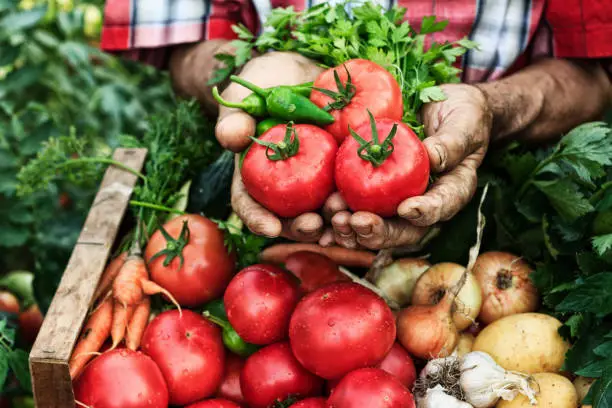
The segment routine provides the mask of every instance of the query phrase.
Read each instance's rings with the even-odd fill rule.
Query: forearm
[[[211,114],[216,114],[218,108],[217,104],[212,97],[212,87],[207,84],[216,69],[220,67],[220,62],[213,57],[218,53],[228,53],[230,49],[228,40],[210,40],[199,43],[184,45],[177,48],[171,55],[169,70],[174,90],[177,95],[184,98],[195,98],[200,101],[204,109]]]
[[[556,60],[548,59],[537,63],[513,75],[498,81],[477,85],[485,94],[493,113],[493,122],[492,141],[515,139],[532,142],[541,142],[550,140],[582,123],[598,119],[612,98],[612,87],[609,77],[601,65],[595,62],[581,63],[565,60]]]

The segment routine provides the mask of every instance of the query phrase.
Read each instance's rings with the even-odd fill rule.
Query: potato
[[[594,378],[590,378],[579,376],[574,380],[573,384],[576,389],[578,397],[580,403],[586,396],[589,390],[596,379]],[[590,405],[582,407],[590,407]]]
[[[569,345],[558,333],[558,329],[562,324],[556,319],[548,315],[537,313],[523,313],[504,317],[485,327],[477,336],[472,351],[482,351],[487,353],[501,366],[507,370],[517,371],[529,374],[544,372],[559,372]]]
[[[531,408],[535,407],[542,408],[576,408],[578,405],[578,395],[572,383],[566,378],[558,374],[548,373],[539,373],[533,375],[534,380],[537,384],[538,394],[536,397],[537,401],[537,405],[531,405],[528,398],[521,394],[511,401],[507,401],[501,400],[497,403],[496,408]]]

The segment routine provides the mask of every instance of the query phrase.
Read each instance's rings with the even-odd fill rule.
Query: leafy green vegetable
[[[395,6],[386,12],[381,5],[368,1],[356,6],[347,1],[339,4],[324,3],[299,12],[290,7],[273,9],[267,19],[262,34],[256,38],[242,25],[232,27],[240,38],[232,43],[237,50],[233,62],[225,54],[216,57],[225,63],[225,67],[216,73],[213,82],[221,82],[227,78],[233,68],[241,66],[251,58],[253,50],[264,52],[270,50],[293,51],[318,61],[326,67],[337,66],[353,58],[364,58],[374,61],[391,72],[402,86],[404,103],[404,121],[422,135],[422,128],[417,119],[417,113],[424,103],[443,100],[445,96],[438,84],[458,82],[459,69],[453,67],[453,63],[469,49],[476,49],[476,44],[466,38],[454,43],[434,43],[425,51],[425,36],[440,31],[446,27],[448,21],[437,21],[433,15],[424,18],[419,32],[402,19],[407,9]]]

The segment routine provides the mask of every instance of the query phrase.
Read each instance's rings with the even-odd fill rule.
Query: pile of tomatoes
[[[189,224],[195,234],[184,252],[184,265],[177,269],[178,261],[166,267],[167,283],[173,293],[191,308],[171,309],[153,315],[143,335],[140,350],[133,351],[121,346],[113,350],[105,350],[91,362],[74,382],[75,399],[84,405],[97,408],[128,408],[182,406],[193,408],[278,407],[314,408],[319,407],[415,407],[410,390],[416,378],[415,366],[411,357],[396,340],[395,316],[383,299],[369,289],[350,280],[332,260],[323,255],[304,251],[291,254],[282,265],[257,264],[246,267],[227,280],[225,272],[215,275],[216,266],[222,266],[233,260],[233,255],[217,250],[212,258],[207,258],[211,250],[202,243],[217,241],[209,236],[219,231],[198,231],[198,227],[210,225],[204,217],[191,215]],[[200,280],[202,272],[222,283],[221,291],[200,292],[199,298],[190,297],[190,279]],[[177,290],[169,280],[178,277],[183,280],[183,292]],[[172,232],[172,221],[165,226]]]

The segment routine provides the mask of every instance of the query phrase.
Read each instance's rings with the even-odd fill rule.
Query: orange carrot
[[[309,251],[319,253],[325,255],[330,258],[338,264],[343,266],[364,267],[370,267],[375,258],[375,253],[364,250],[349,249],[341,247],[322,247],[316,244],[298,243],[292,243],[288,244],[276,244],[265,249],[260,255],[261,262],[279,263],[283,263],[288,256],[297,251]]]
[[[111,328],[113,304],[111,297],[107,297],[94,311],[90,316],[74,349],[69,363],[69,367],[71,378],[74,379],[79,375],[87,363],[92,357],[94,352],[98,352],[109,335]]]
[[[101,278],[95,293],[93,297],[94,301],[96,301],[111,288],[113,282],[119,272],[125,261],[127,256],[127,252],[122,252],[120,255],[110,261],[105,270]]]
[[[114,302],[113,311],[111,331],[112,344],[111,349],[116,348],[119,343],[124,339],[127,327],[130,320],[133,314],[134,310],[134,306],[130,305],[129,306],[123,305],[116,301]]]
[[[150,298],[146,296],[142,303],[136,307],[131,320],[128,326],[126,338],[126,345],[128,349],[135,351],[139,348],[144,331],[147,325],[150,311]]]

